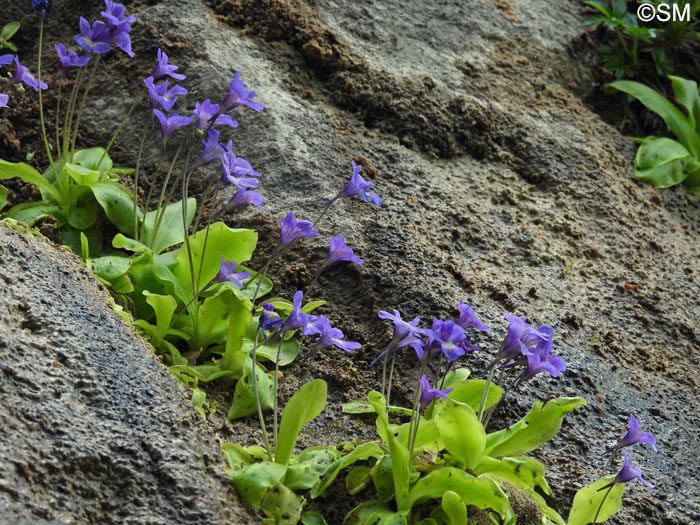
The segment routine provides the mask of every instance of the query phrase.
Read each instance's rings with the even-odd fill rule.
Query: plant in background
[[[700,98],[697,82],[671,75],[669,78],[677,101],[684,110],[680,109],[660,93],[640,83],[632,81],[617,81],[608,85],[608,89],[620,91],[639,101],[646,107],[661,117],[677,140],[664,137],[648,137],[636,140],[641,143],[635,157],[634,168],[637,177],[659,188],[665,188],[682,183],[693,193],[700,194]]]
[[[636,79],[655,86],[662,91],[666,88],[665,78],[669,75],[681,76],[695,80],[700,79],[700,64],[698,60],[700,45],[700,33],[698,29],[698,15],[700,11],[700,0],[674,0],[668,1],[654,0],[647,2],[657,6],[662,3],[676,8],[679,13],[688,13],[689,18],[679,17],[663,22],[645,22],[641,25],[636,13],[639,2],[629,0],[587,0],[583,3],[597,12],[586,21],[588,25],[599,29],[600,41],[598,49],[603,67],[612,73],[616,79]]]
[[[20,22],[15,21],[5,24],[0,31],[0,49],[7,49],[13,52],[17,52],[17,48],[15,44],[10,41],[12,37],[16,34],[20,27]]]

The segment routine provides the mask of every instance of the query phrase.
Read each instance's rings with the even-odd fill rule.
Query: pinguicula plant
[[[607,89],[620,91],[639,101],[646,107],[661,117],[676,138],[658,137],[652,136],[635,140],[640,143],[634,162],[634,170],[636,176],[658,188],[666,188],[683,183],[693,193],[700,194],[700,96],[697,83],[693,80],[669,76],[676,100],[682,109],[653,89],[638,82],[622,80],[609,84]]]

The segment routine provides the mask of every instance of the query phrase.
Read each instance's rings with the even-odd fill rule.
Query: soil
[[[582,395],[589,403],[567,417],[560,434],[536,454],[548,467],[553,505],[565,515],[577,488],[617,469],[600,454],[623,434],[631,412],[658,438],[659,454],[642,449],[633,456],[656,489],[633,483],[626,490],[623,510],[610,524],[688,525],[700,522],[698,380],[700,360],[700,205],[683,187],[658,191],[633,179],[634,145],[585,105],[597,95],[595,56],[586,42],[583,7],[575,0],[552,3],[545,0],[441,2],[298,0],[184,0],[177,3],[153,0],[128,5],[139,18],[132,34],[137,57],[107,56],[94,85],[96,98],[85,117],[82,145],[104,144],[136,97],[161,45],[188,76],[183,83],[192,91],[183,108],[205,97],[220,98],[236,69],[265,106],[264,113],[238,112],[239,128],[231,132],[236,151],[263,173],[261,188],[271,212],[248,210],[225,213],[228,224],[258,229],[261,241],[252,266],[262,266],[276,241],[277,219],[289,210],[311,219],[350,177],[350,159],[360,162],[385,204],[380,208],[357,201],[340,201],[320,226],[321,238],[298,244],[271,273],[279,294],[287,296],[306,285],[325,252],[325,238],[341,233],[365,263],[360,267],[339,266],[324,274],[308,297],[329,301],[322,311],[352,339],[364,344],[359,353],[318,353],[311,374],[329,381],[330,402],[327,411],[304,431],[302,446],[373,437],[369,422],[341,414],[339,406],[377,387],[377,370],[369,364],[388,342],[390,328],[377,318],[377,311],[398,308],[407,319],[455,316],[458,300],[468,302],[492,329],[474,341],[485,349],[466,363],[479,376],[505,334],[504,310],[555,328],[555,351],[567,360],[568,370],[560,380],[535,379],[509,403],[492,424],[506,424],[524,413],[535,398]],[[64,522],[187,523],[249,522],[217,472],[224,468],[213,441],[260,442],[255,420],[229,422],[225,419],[231,392],[212,390],[222,407],[205,425],[183,406],[183,395],[139,341],[106,307],[106,298],[72,258],[46,244],[11,233],[2,234],[0,270],[6,285],[0,292],[3,316],[1,405],[16,429],[1,451],[25,467],[6,462],[0,478],[0,521],[24,518]],[[43,166],[32,93],[10,92],[12,110],[0,112],[0,158],[17,161],[36,150],[35,165]],[[46,42],[72,37],[78,16],[95,17],[101,2],[55,1],[48,18]],[[148,126],[148,110],[140,107],[112,152],[117,164],[134,167],[141,134]],[[395,391],[397,401],[410,397],[416,373],[413,359],[406,355]],[[334,525],[353,502],[337,494],[315,504]],[[15,39],[24,58],[35,55],[37,19],[28,19]],[[299,362],[284,370],[283,398],[301,384],[307,364]],[[171,450],[173,438],[189,444],[177,459],[155,458]],[[22,18],[23,8],[12,5],[3,21]],[[10,198],[26,197],[27,188],[14,184]],[[57,105],[54,89],[45,96],[49,113]],[[185,494],[194,497],[196,510],[187,515]],[[63,354],[70,364],[52,375]],[[112,445],[129,437],[125,451]],[[145,157],[157,155],[155,139]],[[205,476],[194,482],[188,468]],[[163,473],[163,462],[179,472]]]

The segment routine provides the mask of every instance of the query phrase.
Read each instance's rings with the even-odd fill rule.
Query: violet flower
[[[480,321],[476,316],[472,308],[461,300],[458,304],[458,308],[460,312],[459,320],[457,322],[458,325],[465,329],[472,328],[479,331],[489,331],[489,327]]]
[[[36,77],[30,72],[28,68],[20,64],[18,57],[15,54],[12,58],[16,66],[15,72],[13,74],[8,80],[8,84],[16,84],[21,82],[39,92],[39,86],[43,90],[47,90],[48,86],[44,81],[40,83]]]
[[[317,317],[309,326],[308,330],[309,334],[316,334],[321,335],[315,344],[324,350],[330,346],[335,346],[347,352],[351,352],[360,348],[362,344],[355,342],[344,340],[344,335],[342,331],[331,326],[330,320],[325,316],[322,315]]]
[[[316,318],[316,317],[301,311],[302,307],[303,295],[303,291],[298,291],[294,293],[292,304],[293,308],[288,317],[284,320],[280,329],[281,332],[285,332],[298,329],[302,329],[302,333],[305,335],[310,335],[310,327]]]
[[[220,180],[225,183],[232,184],[239,189],[255,188],[260,184],[256,177],[260,177],[260,173],[254,171],[250,163],[245,159],[241,157],[237,157],[230,149],[226,149],[221,159],[223,172]]]
[[[32,0],[32,6],[34,10],[31,16],[35,16],[40,10],[43,14],[43,18],[45,18],[49,7],[49,4],[48,0]]]
[[[354,160],[352,162],[352,174],[351,179],[342,190],[338,193],[334,199],[343,198],[350,198],[357,195],[361,196],[364,202],[372,202],[378,206],[382,206],[382,200],[378,195],[366,192],[373,187],[373,184],[364,180],[360,174],[363,165],[356,164]]]
[[[99,13],[105,18],[105,22],[107,29],[106,41],[115,45],[131,57],[135,56],[132,50],[130,37],[131,25],[136,19],[133,15],[126,15],[126,10],[124,5],[110,0],[105,0],[106,9]]]
[[[89,56],[80,56],[75,50],[67,50],[64,44],[60,43],[54,45],[58,57],[59,63],[58,67],[60,71],[66,71],[72,67],[83,67],[89,62],[90,58]]]
[[[425,375],[422,375],[419,381],[421,390],[420,397],[420,406],[425,409],[427,406],[437,398],[440,397],[447,400],[446,394],[450,393],[454,389],[450,388],[442,390],[431,388],[429,383]]]
[[[556,378],[566,370],[566,364],[563,358],[551,355],[549,352],[540,354],[534,353],[527,354],[525,357],[527,363],[526,367],[516,381],[518,385],[522,384],[541,372],[546,372],[551,376]]]
[[[0,108],[6,108],[8,107],[7,102],[9,101],[9,97],[7,94],[1,93],[0,94]]]
[[[330,247],[329,252],[323,264],[325,266],[329,266],[338,262],[345,261],[351,262],[355,264],[362,265],[363,263],[359,257],[355,255],[352,249],[346,245],[344,237],[340,236],[334,236],[329,239],[329,245]]]
[[[546,325],[541,326],[535,329],[522,318],[509,313],[505,311],[504,316],[509,322],[507,334],[497,355],[494,361],[499,361],[517,359],[532,353],[538,353],[542,354],[551,352],[552,346],[552,337],[553,329]]]
[[[160,47],[157,51],[157,63],[151,73],[151,77],[156,81],[161,79],[166,76],[168,76],[176,80],[181,80],[185,79],[185,75],[174,72],[180,67],[168,63],[168,56]]]
[[[260,112],[265,108],[261,103],[252,101],[256,95],[255,91],[248,91],[242,80],[240,80],[241,71],[236,71],[230,83],[228,93],[222,102],[221,108],[221,112],[225,113],[241,105],[247,106],[255,111]]]
[[[214,280],[218,282],[230,282],[239,288],[243,287],[242,281],[250,277],[250,273],[246,271],[242,272],[236,272],[238,264],[233,260],[225,262],[223,254],[220,260],[220,270]]]
[[[283,322],[279,314],[275,310],[274,305],[268,302],[264,302],[262,306],[263,309],[260,315],[260,319],[259,321],[261,329],[268,332],[281,327]]]
[[[202,130],[207,128],[211,125],[210,121],[216,115],[216,119],[213,123],[213,125],[222,125],[229,126],[234,128],[238,126],[238,122],[228,115],[219,113],[219,105],[211,102],[210,99],[206,99],[201,103],[197,102],[193,111],[194,114],[197,119],[195,125],[196,128]]]
[[[644,484],[653,489],[654,485],[642,477],[642,472],[640,468],[632,465],[631,461],[626,451],[622,449],[623,460],[624,458],[623,466],[609,486],[619,483],[625,483],[637,479]]]
[[[400,312],[395,309],[393,315],[385,311],[381,311],[377,314],[379,318],[392,321],[394,325],[392,340],[386,348],[371,364],[375,364],[392,350],[399,350],[406,347],[411,347],[416,353],[419,360],[423,359],[423,348],[425,343],[421,336],[426,335],[426,330],[417,327],[421,320],[417,317],[409,322],[402,320]]]
[[[7,65],[8,65],[12,63],[14,59],[14,55],[10,54],[2,54],[4,55],[0,55],[0,66]]]
[[[208,133],[206,140],[202,140],[202,144],[204,147],[201,153],[193,163],[190,170],[216,160],[221,160],[226,151],[223,145],[219,143],[220,134],[218,130],[211,129]]]
[[[229,200],[229,204],[236,206],[251,204],[265,211],[269,211],[269,208],[262,206],[265,200],[261,194],[255,191],[241,188],[239,188],[233,196]]]
[[[170,111],[173,107],[178,96],[187,94],[188,92],[185,88],[179,85],[174,85],[172,88],[168,89],[168,85],[169,81],[167,79],[156,86],[152,77],[149,77],[144,80],[144,84],[147,88],[149,97],[149,101],[151,109],[155,109],[159,107],[165,111]]]
[[[109,30],[104,21],[94,21],[92,25],[81,15],[79,23],[80,34],[74,37],[74,41],[85,51],[89,53],[102,54],[109,52],[111,48],[109,40]]]
[[[445,321],[435,318],[432,325],[431,329],[427,330],[428,336],[428,345],[430,348],[443,353],[449,362],[455,361],[465,354],[466,351],[462,344],[467,341],[466,330],[449,319]],[[467,348],[472,347],[470,344]]]
[[[628,430],[621,440],[614,445],[603,454],[607,454],[615,450],[641,443],[650,447],[654,452],[658,452],[656,445],[656,438],[650,433],[642,431],[638,421],[634,415],[630,414],[628,425]]]
[[[192,121],[193,117],[185,117],[176,113],[172,113],[166,116],[163,112],[154,108],[153,112],[158,119],[161,125],[161,133],[164,140],[168,140],[172,138],[176,130],[181,127],[188,125]]]
[[[298,220],[294,218],[294,213],[290,211],[285,217],[283,221],[278,219],[278,223],[280,226],[280,239],[278,245],[278,250],[280,249],[287,248],[300,238],[317,236],[318,232],[313,227],[312,223],[307,220]]]

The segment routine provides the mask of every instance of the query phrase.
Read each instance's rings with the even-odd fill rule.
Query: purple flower
[[[91,57],[85,56],[79,56],[76,51],[72,50],[68,51],[63,43],[59,43],[54,46],[59,60],[59,70],[65,71],[72,67],[84,67],[89,61]]]
[[[466,330],[471,327],[479,331],[488,331],[489,327],[483,323],[476,317],[473,309],[461,300],[458,305],[458,308],[460,312],[460,316],[457,324]]]
[[[422,375],[419,381],[421,390],[420,397],[420,404],[422,408],[425,408],[438,397],[440,397],[447,400],[446,394],[450,393],[453,389],[450,388],[442,390],[431,388],[429,383],[425,375]]]
[[[245,159],[241,157],[236,157],[234,153],[230,149],[226,149],[221,159],[223,171],[221,181],[227,184],[233,184],[239,189],[254,188],[258,186],[259,182],[256,177],[260,177],[260,173],[254,171],[250,163]]]
[[[276,313],[273,305],[268,302],[264,302],[262,306],[263,306],[263,310],[260,316],[260,326],[264,331],[269,332],[273,330],[281,327],[283,322],[279,314]]]
[[[208,132],[207,139],[202,141],[203,149],[199,156],[195,160],[190,168],[192,170],[197,167],[204,165],[215,160],[221,160],[226,150],[223,145],[219,143],[220,132],[213,129]]]
[[[0,108],[6,108],[8,107],[7,102],[9,101],[9,97],[7,94],[1,93],[0,94]]]
[[[316,318],[316,317],[305,313],[301,311],[302,307],[303,295],[303,291],[298,291],[294,294],[292,303],[293,307],[291,312],[282,324],[280,331],[284,332],[298,329],[302,329],[302,333],[305,335],[310,335],[310,327]]]
[[[642,472],[640,468],[632,465],[631,461],[626,451],[622,450],[621,452],[623,456],[624,461],[622,469],[617,474],[611,484],[624,483],[637,479],[644,484],[653,489],[654,485],[646,480],[642,476]]]
[[[37,91],[38,91],[40,86],[42,90],[46,90],[48,88],[47,84],[43,82],[39,83],[36,77],[30,72],[28,68],[20,64],[18,57],[15,54],[12,58],[15,63],[16,67],[15,71],[12,76],[8,80],[9,84],[16,84],[21,82]]]
[[[417,317],[409,322],[403,321],[400,312],[395,309],[393,315],[385,311],[381,311],[377,314],[379,318],[392,321],[394,325],[392,340],[384,351],[371,363],[374,364],[380,360],[392,350],[398,350],[407,347],[413,348],[416,353],[419,360],[423,358],[423,347],[425,343],[421,337],[427,332],[423,329],[417,327],[421,320]]]
[[[612,451],[640,443],[644,444],[650,447],[654,452],[658,452],[656,445],[656,438],[650,433],[642,431],[638,421],[634,415],[630,413],[629,424],[628,422],[629,429],[622,439],[604,453],[607,454]]]
[[[144,83],[147,88],[149,97],[149,101],[151,109],[155,109],[159,107],[165,111],[170,111],[176,102],[177,96],[187,94],[188,92],[185,88],[179,85],[176,85],[169,89],[168,88],[169,81],[167,79],[156,86],[152,77],[149,77],[144,80]]]
[[[496,357],[496,361],[515,359],[534,353],[542,354],[549,353],[552,348],[552,337],[553,329],[545,324],[536,329],[531,326],[522,318],[506,312],[504,316],[509,322],[507,335]]]
[[[212,103],[209,98],[200,103],[198,101],[195,105],[194,114],[197,119],[195,125],[197,129],[206,129],[210,124],[211,119],[216,115],[216,119],[213,124],[216,125],[226,125],[234,128],[238,126],[238,122],[225,114],[220,114],[219,109],[219,105]]]
[[[449,362],[455,361],[465,354],[465,349],[462,344],[467,340],[465,329],[450,320],[443,321],[436,318],[433,322],[431,329],[427,331],[429,347],[443,353]]]
[[[243,287],[242,281],[250,276],[250,272],[236,272],[237,264],[234,260],[229,261],[225,261],[222,254],[220,261],[220,270],[214,280],[218,282],[231,282],[239,288]]]
[[[156,81],[161,79],[166,76],[168,76],[176,80],[183,80],[186,76],[175,72],[179,67],[168,63],[168,56],[160,47],[157,51],[157,63],[151,73],[151,77]]]
[[[176,113],[172,113],[166,116],[163,112],[154,108],[153,112],[158,119],[161,125],[161,132],[163,139],[167,140],[172,138],[173,135],[178,128],[188,125],[192,121],[193,117],[185,117]]]
[[[239,106],[244,105],[258,112],[262,111],[264,107],[261,103],[252,101],[256,95],[256,92],[247,90],[242,80],[240,80],[241,71],[236,71],[229,85],[229,92],[222,102],[221,112],[224,113]]]
[[[360,174],[363,165],[356,164],[353,159],[352,164],[352,175],[351,179],[345,187],[337,194],[335,198],[350,198],[357,195],[361,196],[364,202],[372,202],[378,206],[382,206],[382,199],[377,195],[372,193],[368,194],[367,191],[373,187],[373,184],[364,180]]]
[[[293,212],[290,211],[285,217],[283,221],[278,219],[278,223],[280,226],[280,239],[278,245],[278,249],[286,248],[290,246],[296,241],[301,238],[308,237],[313,237],[318,235],[318,231],[314,230],[311,222],[307,220],[296,220]]]
[[[527,363],[526,367],[518,378],[516,383],[519,385],[532,378],[536,375],[542,372],[546,372],[553,377],[557,377],[566,370],[566,364],[563,358],[551,355],[549,352],[540,354],[534,353],[527,354],[525,357]]]
[[[247,204],[251,204],[263,210],[268,211],[269,209],[261,205],[266,201],[261,194],[255,191],[239,188],[229,201],[229,204],[235,206],[239,206]]]
[[[135,20],[135,16],[131,15],[127,16],[125,13],[125,5],[110,0],[105,0],[106,9],[100,13],[105,18],[105,22],[107,29],[106,41],[115,45],[121,49],[131,57],[135,56],[131,47],[131,42],[129,34],[131,30],[131,25]]]
[[[331,265],[343,261],[348,261],[359,265],[363,264],[362,260],[354,254],[353,250],[345,244],[345,239],[341,236],[334,236],[329,239],[330,250],[325,260],[324,265],[325,266]]]
[[[34,9],[32,16],[36,15],[40,10],[43,14],[43,16],[45,19],[47,10],[48,10],[49,4],[48,0],[32,0],[32,6]]]
[[[89,53],[103,54],[109,52],[111,48],[109,41],[109,30],[103,21],[96,21],[91,25],[84,17],[80,17],[79,23],[80,35],[74,36],[74,41],[85,51]]]
[[[345,341],[343,332],[340,330],[331,326],[330,320],[326,316],[320,315],[309,325],[308,333],[321,335],[315,344],[324,349],[330,346],[335,346],[347,352],[351,352],[362,347],[360,343],[349,341]]]
[[[14,60],[14,56],[11,54],[3,54],[5,55],[0,55],[0,66],[7,65],[11,64]]]

